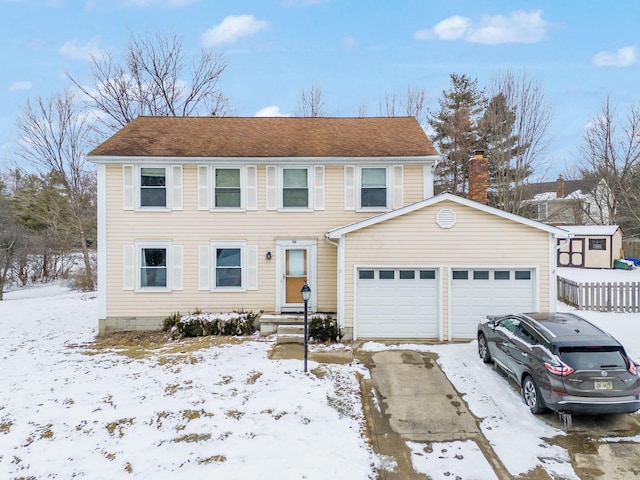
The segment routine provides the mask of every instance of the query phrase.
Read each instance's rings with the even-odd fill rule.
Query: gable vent
[[[442,228],[446,229],[451,228],[455,225],[456,221],[456,215],[454,211],[450,209],[442,209],[437,213],[436,220],[437,224]]]

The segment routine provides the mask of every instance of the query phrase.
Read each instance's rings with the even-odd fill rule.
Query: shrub
[[[228,336],[245,336],[253,334],[256,330],[255,321],[259,314],[251,312],[235,312],[224,314],[218,314],[202,313],[199,309],[195,312],[189,315],[181,316],[178,312],[173,314],[164,320],[164,329],[170,331],[174,337],[181,338],[186,337],[213,336],[221,335]]]
[[[338,326],[336,317],[331,316],[325,316],[315,315],[310,319],[308,336],[319,342],[339,342],[344,335],[342,331]]]

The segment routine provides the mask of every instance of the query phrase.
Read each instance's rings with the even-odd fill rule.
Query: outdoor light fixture
[[[266,252],[266,260],[271,260],[272,256],[272,255],[271,251],[267,251],[269,252]]]
[[[304,372],[307,373],[308,344],[308,303],[311,293],[311,289],[306,281],[301,290],[301,294],[304,302]]]

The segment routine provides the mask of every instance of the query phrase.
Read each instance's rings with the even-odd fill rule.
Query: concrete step
[[[276,344],[284,344],[289,343],[300,344],[304,344],[304,325],[279,325],[277,328]]]

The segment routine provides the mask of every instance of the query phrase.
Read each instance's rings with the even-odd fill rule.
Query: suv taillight
[[[638,367],[635,363],[634,361],[629,358],[628,357],[629,365],[629,372],[634,375],[638,375]]]
[[[557,360],[557,363],[544,362],[544,366],[546,367],[549,372],[555,375],[564,377],[569,375],[574,372],[574,369],[565,363],[560,360]]]

